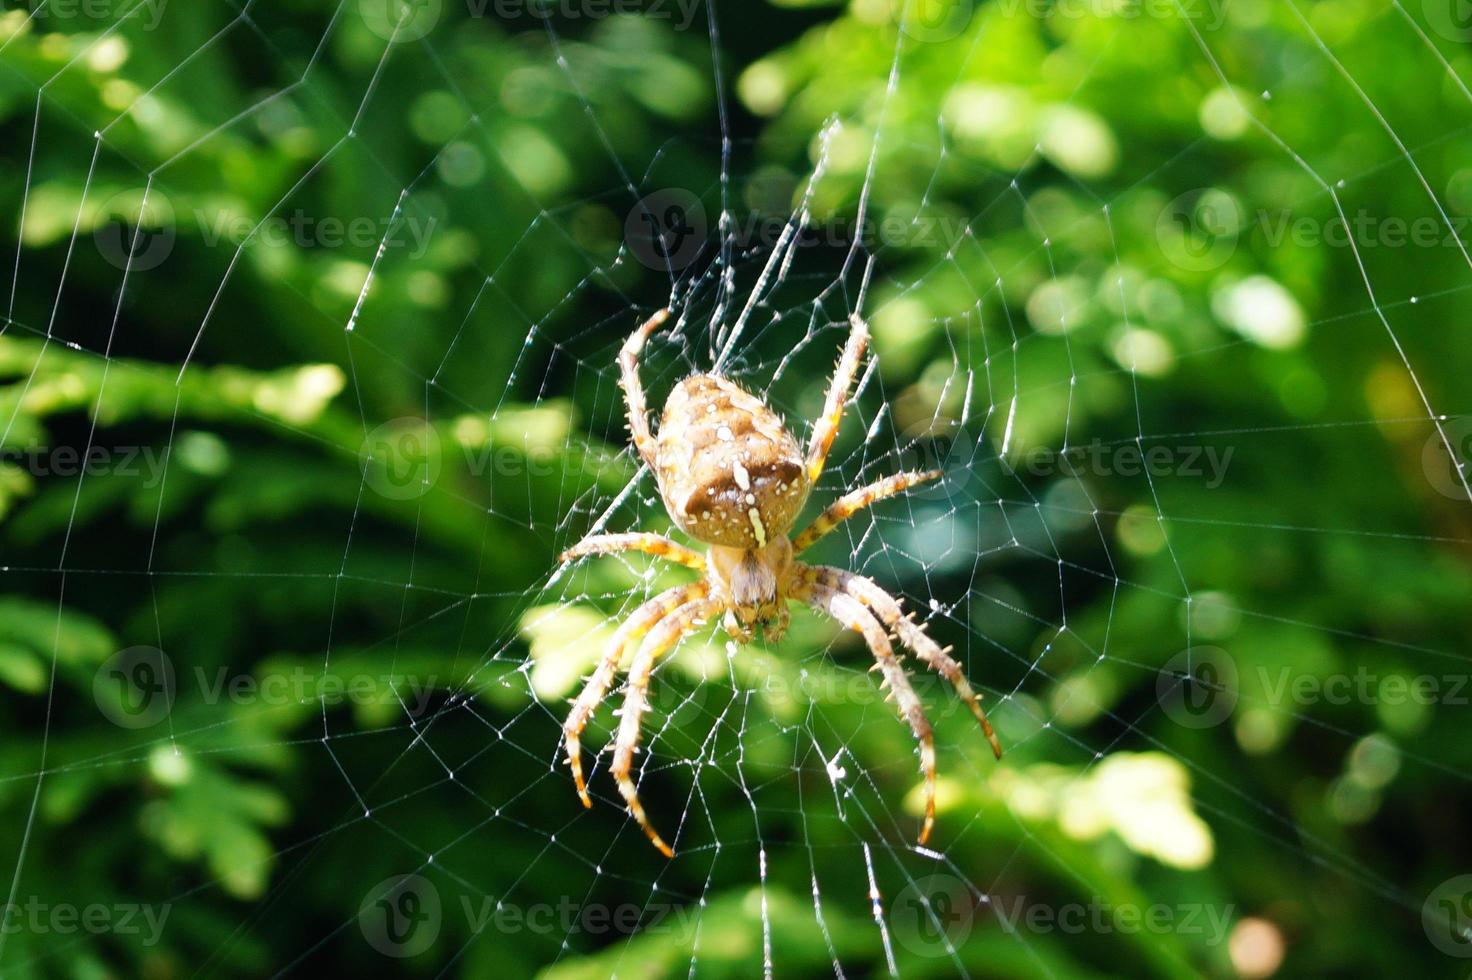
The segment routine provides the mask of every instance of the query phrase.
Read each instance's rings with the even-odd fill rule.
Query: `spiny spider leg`
[[[592,715],[607,694],[624,653],[630,643],[641,638],[675,610],[690,602],[703,599],[708,593],[708,585],[703,581],[668,589],[641,605],[621,624],[606,644],[601,659],[574,703],[564,723],[564,731],[567,755],[577,792],[585,807],[591,808],[592,802],[587,791],[582,768],[580,737]]]
[[[846,593],[859,601],[870,610],[910,648],[922,662],[945,678],[977,719],[996,757],[1001,759],[1002,747],[960,665],[950,654],[949,649],[940,647],[910,615],[903,614],[899,601],[871,580],[843,569],[824,566],[811,566],[819,584]]]
[[[662,535],[645,532],[631,532],[589,536],[559,555],[559,562],[563,563],[582,557],[632,551],[647,553],[703,572],[707,566],[704,557],[691,549]]]
[[[869,340],[867,323],[855,312],[850,315],[851,331],[827,391],[823,413],[817,421],[811,436],[807,452],[805,467],[809,483],[814,485],[823,471],[828,453],[836,436],[853,383]]]
[[[832,530],[843,521],[877,502],[900,493],[913,486],[936,479],[943,475],[939,469],[923,472],[907,472],[891,475],[859,489],[849,492],[831,504],[805,529],[793,538],[793,554],[801,553]]]
[[[624,390],[633,440],[640,455],[651,469],[656,469],[657,445],[649,427],[647,404],[639,373],[639,356],[647,338],[667,320],[670,314],[669,309],[660,309],[627,338],[618,356],[621,383]]]
[[[628,688],[622,710],[611,770],[629,810],[656,848],[668,858],[673,858],[673,850],[652,827],[638,797],[636,784],[630,774],[637,745],[641,732],[641,722],[648,705],[648,688],[652,671],[659,657],[677,644],[681,638],[710,616],[721,611],[723,606],[720,600],[694,600],[671,612],[652,629],[641,644],[628,673]]]
[[[924,821],[917,841],[922,845],[927,842],[934,823],[936,784],[936,760],[932,729],[919,700],[891,646],[885,629],[861,602],[847,594],[820,584],[813,586],[810,601],[816,608],[827,613],[844,626],[861,634],[869,645],[883,678],[881,687],[888,687],[902,719],[908,722],[920,746],[921,767],[924,778]]]

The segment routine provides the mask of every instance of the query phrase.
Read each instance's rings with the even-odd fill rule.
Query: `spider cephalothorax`
[[[679,383],[666,401],[657,439],[650,430],[637,360],[647,338],[668,319],[668,310],[661,310],[634,331],[620,351],[619,362],[635,447],[656,476],[663,501],[672,521],[691,538],[710,546],[705,556],[660,535],[640,532],[592,536],[560,556],[565,561],[588,555],[639,550],[683,564],[702,573],[698,581],[668,590],[641,606],[617,629],[564,724],[569,763],[582,803],[591,806],[581,767],[580,736],[595,708],[605,697],[626,650],[637,642],[611,768],[627,806],[655,846],[669,857],[674,852],[652,828],[641,805],[631,771],[653,666],[681,637],[715,615],[724,614],[726,631],[745,644],[759,628],[770,641],[780,639],[788,623],[788,601],[809,603],[865,637],[892,698],[918,740],[925,783],[925,815],[919,841],[926,843],[934,821],[935,757],[931,727],[888,639],[891,630],[925,665],[944,675],[976,716],[998,758],[1001,747],[958,663],[901,610],[899,601],[870,580],[841,569],[803,564],[793,558],[854,513],[941,473],[899,473],[842,496],[793,539],[787,537],[825,463],[868,342],[868,327],[857,314],[805,453],[778,416],[759,398],[718,375],[698,374]]]

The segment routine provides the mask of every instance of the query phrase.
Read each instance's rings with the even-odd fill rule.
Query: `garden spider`
[[[670,858],[674,852],[649,823],[630,774],[655,662],[684,636],[715,615],[723,614],[726,631],[740,643],[749,642],[758,626],[769,641],[779,640],[788,625],[788,600],[806,602],[864,637],[902,718],[908,722],[920,747],[925,813],[918,843],[926,844],[934,822],[936,768],[932,729],[887,636],[889,629],[928,666],[946,678],[973,712],[998,759],[1002,748],[959,664],[903,612],[899,601],[869,579],[839,568],[807,565],[793,558],[850,516],[876,502],[941,475],[940,471],[897,473],[840,497],[790,541],[787,536],[824,466],[869,339],[867,324],[856,314],[805,455],[778,416],[763,401],[720,375],[697,374],[678,383],[666,402],[657,438],[651,433],[638,366],[644,343],[670,316],[664,308],[634,330],[618,356],[634,444],[655,475],[667,513],[682,532],[709,546],[706,556],[659,534],[641,532],[592,535],[559,556],[562,562],[593,555],[639,550],[700,571],[700,580],[665,591],[637,608],[610,638],[595,669],[567,716],[564,727],[568,761],[582,804],[592,807],[582,771],[580,736],[597,706],[606,696],[626,650],[639,641],[631,664],[611,769],[627,807],[656,848]]]

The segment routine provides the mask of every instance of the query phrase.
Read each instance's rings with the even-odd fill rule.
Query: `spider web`
[[[1342,916],[1389,918],[1417,962],[1443,963],[1434,912],[1456,855],[1365,854],[1349,834],[1388,807],[1391,782],[1462,789],[1472,764],[1442,751],[1451,693],[1427,721],[1374,702],[1343,712],[1273,694],[1279,667],[1314,679],[1361,669],[1464,678],[1454,622],[1426,635],[1412,609],[1285,611],[1272,592],[1335,588],[1331,566],[1355,544],[1465,587],[1466,397],[1438,357],[1461,341],[1457,318],[1471,271],[1454,162],[1472,105],[1453,22],[1434,4],[1337,4],[857,5],[845,13],[777,10],[801,43],[778,55],[734,6],[650,6],[642,17],[421,3],[111,5],[97,17],[44,0],[0,19],[16,234],[5,325],[7,467],[34,466],[48,438],[109,460],[10,488],[12,617],[44,656],[5,661],[31,747],[8,755],[5,829],[15,857],[7,909],[107,907],[106,929],[34,927],[0,935],[0,963],[24,976],[67,962],[154,964],[185,956],[194,975],[277,974],[332,961],[456,974],[956,973],[1251,972],[1289,937],[1310,945]],[[853,312],[872,322],[876,340],[814,504],[901,469],[939,466],[945,479],[851,518],[814,553],[899,595],[963,664],[1007,750],[999,764],[943,682],[909,663],[938,741],[941,820],[923,848],[915,750],[854,637],[804,611],[781,643],[738,647],[706,628],[657,669],[637,774],[649,817],[678,850],[667,863],[624,815],[606,768],[617,689],[583,737],[595,809],[582,810],[562,760],[561,719],[613,626],[687,573],[631,556],[557,567],[556,553],[598,530],[669,529],[652,477],[629,449],[614,355],[632,327],[665,304],[676,312],[641,364],[653,407],[688,372],[719,370],[765,397],[804,439]],[[1250,216],[1275,211],[1317,223],[1417,215],[1436,242],[1414,250],[1293,241],[1276,267],[1261,258]],[[1111,132],[1099,106],[1130,95],[1130,49],[1154,46],[1196,85],[1174,132]],[[1447,114],[1436,131],[1383,90],[1359,31],[1374,31]],[[1324,390],[1324,367],[1373,334],[1364,398]],[[1308,752],[1324,784],[1301,792],[1272,778],[1273,752]],[[1267,885],[1205,875],[1252,852],[1278,877]],[[1299,295],[1330,258],[1357,276],[1332,297]],[[1233,141],[1261,144],[1262,172],[1221,180]],[[1323,519],[1309,519],[1284,489],[1298,480],[1323,488]],[[1288,39],[1273,61],[1244,54],[1270,21]],[[1308,121],[1327,107],[1344,115],[1342,141],[1318,141]],[[121,925],[122,908],[168,917],[153,939]],[[1168,400],[1171,371],[1199,381],[1198,404]],[[61,874],[75,833],[86,874]],[[1413,462],[1409,478],[1363,447]],[[1127,924],[1160,907],[1160,928]],[[1409,526],[1383,500],[1427,518]],[[123,838],[125,866],[101,857]],[[1302,452],[1302,473],[1272,470]]]

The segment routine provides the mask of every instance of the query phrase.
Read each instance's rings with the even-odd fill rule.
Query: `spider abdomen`
[[[809,490],[801,451],[779,416],[761,400],[725,378],[701,374],[680,381],[666,401],[657,438],[657,478],[667,510],[678,526],[691,537],[709,544],[746,549],[764,548],[770,540],[786,534],[798,517]]]

